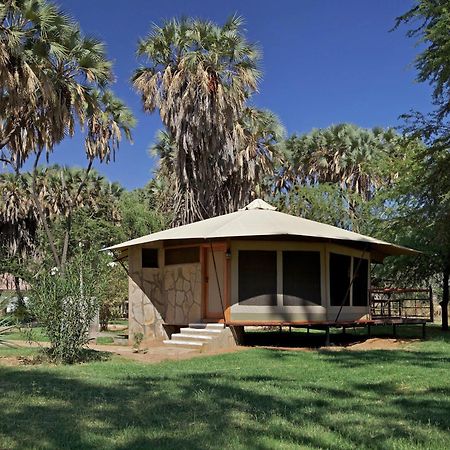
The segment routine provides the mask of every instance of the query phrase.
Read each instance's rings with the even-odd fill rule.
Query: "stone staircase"
[[[220,323],[193,323],[185,328],[181,328],[179,333],[173,333],[170,340],[164,340],[164,344],[172,347],[194,349],[198,350],[199,352],[216,351],[236,347],[236,343],[231,329]]]

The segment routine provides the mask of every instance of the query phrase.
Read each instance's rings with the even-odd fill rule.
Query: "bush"
[[[103,278],[99,273],[99,255],[92,251],[85,253],[81,252],[73,257],[65,267],[64,273],[60,273],[55,267],[38,275],[33,286],[30,302],[30,310],[44,329],[50,341],[49,355],[56,361],[71,363],[82,360],[83,348],[89,341],[89,328],[97,313],[99,306],[98,300],[104,287]]]

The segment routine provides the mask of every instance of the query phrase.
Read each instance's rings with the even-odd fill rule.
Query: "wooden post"
[[[307,333],[308,337],[310,333],[310,328],[311,327],[307,326]]]
[[[367,324],[367,332],[369,339],[371,336],[371,324]]]
[[[426,323],[425,321],[422,325],[422,339],[425,340],[426,338]]]
[[[393,325],[393,334],[396,339],[397,336],[397,330],[395,322]]]
[[[434,322],[434,310],[433,299],[432,288],[430,284],[429,289],[429,298],[430,306],[429,304],[430,310],[430,321],[433,322]]]
[[[342,328],[342,334],[346,335],[344,334],[346,334],[346,329],[344,325]]]

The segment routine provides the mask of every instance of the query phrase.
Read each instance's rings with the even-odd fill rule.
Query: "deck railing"
[[[372,288],[370,291],[370,314],[372,319],[416,319],[425,320],[429,322],[433,322],[433,300],[431,287],[425,289],[403,288]]]

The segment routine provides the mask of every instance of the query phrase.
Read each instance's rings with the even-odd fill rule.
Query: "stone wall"
[[[164,321],[159,309],[163,304],[162,279],[161,273],[159,269],[142,269],[141,264],[141,256],[140,249],[130,248],[129,251],[129,343],[133,344],[136,333],[142,333],[144,337],[144,341],[167,339],[167,334],[163,326]]]
[[[201,272],[200,263],[195,264],[190,264],[167,266],[163,269],[165,303],[166,308],[164,316],[167,323],[176,324],[187,324],[191,322],[198,322],[201,318]]]
[[[160,260],[160,269],[149,269],[141,267],[141,249],[131,247],[129,253],[129,343],[133,345],[135,333],[143,333],[145,341],[162,340],[168,337],[164,324],[179,325],[186,325],[192,322],[197,322],[201,320],[201,268],[199,263],[178,265],[163,267]]]

